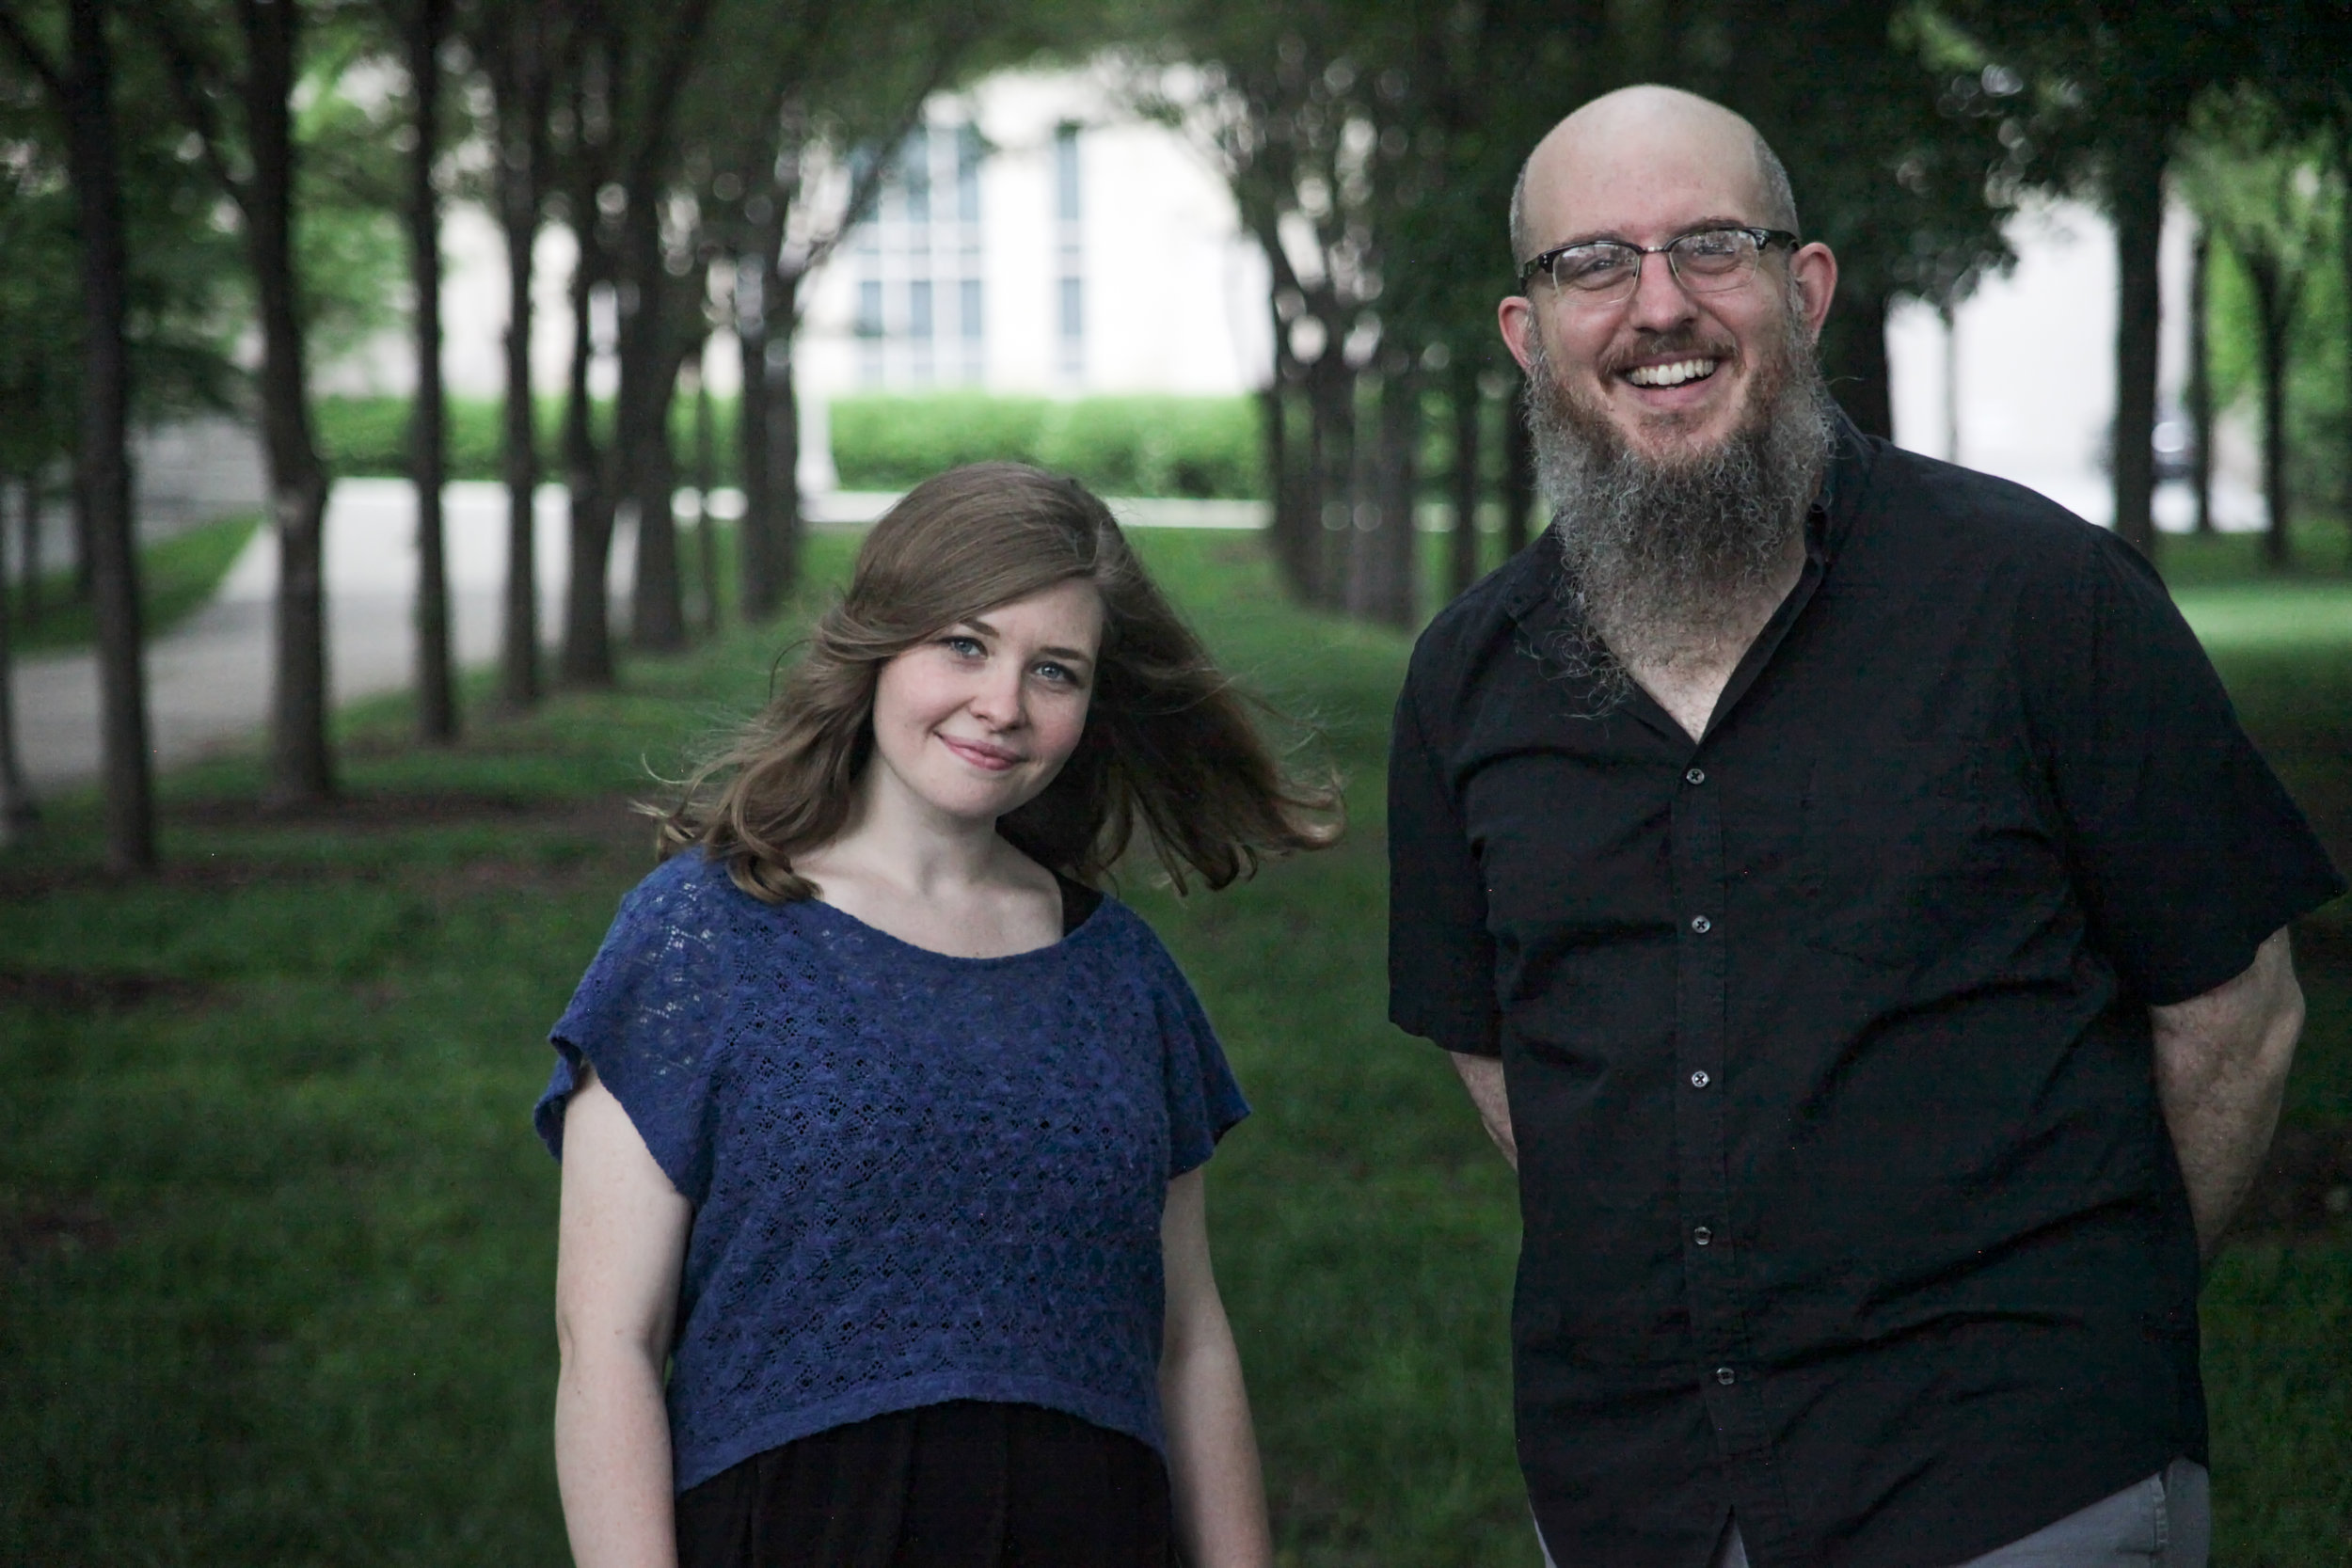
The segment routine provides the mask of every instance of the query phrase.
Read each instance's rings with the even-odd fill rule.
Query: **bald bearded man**
[[[1539,541],[1442,613],[1420,641],[1396,716],[1391,775],[1391,1018],[1445,1048],[1520,1181],[1524,1240],[1513,1317],[1518,1451],[1546,1549],[1563,1568],[1898,1568],[2205,1561],[2205,1433],[2195,1307],[2201,1266],[2247,1191],[2271,1133],[2302,1014],[2284,927],[2344,888],[2296,807],[2241,732],[2212,670],[2153,573],[2130,548],[2028,491],[1862,438],[1823,391],[1814,342],[1835,297],[1836,260],[1803,232],[1783,168],[1744,120],[1690,94],[1645,87],[1606,96],[1562,121],[1526,161],[1510,222],[1521,289],[1500,306],[1502,334],[1530,377],[1529,416],[1552,524]]]

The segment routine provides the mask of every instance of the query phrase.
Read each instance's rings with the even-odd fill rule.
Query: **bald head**
[[[1520,169],[1511,201],[1510,232],[1515,262],[1581,232],[1584,213],[1614,210],[1613,197],[1625,186],[1663,182],[1696,189],[1728,182],[1742,198],[1743,213],[1708,213],[1798,232],[1795,201],[1785,168],[1759,134],[1745,119],[1707,99],[1676,88],[1645,85],[1619,89],[1587,103],[1555,126],[1532,151]]]

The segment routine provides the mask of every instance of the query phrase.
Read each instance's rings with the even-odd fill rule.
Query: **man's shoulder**
[[[2117,543],[2111,534],[2027,485],[1871,439],[1872,462],[1857,521],[1872,532],[1899,539],[1909,549],[1937,560],[1981,568],[1998,565],[2013,571],[2074,573],[2088,556]]]
[[[1458,685],[1477,664],[1485,651],[1509,639],[1518,619],[1549,594],[1548,555],[1541,535],[1444,607],[1423,629],[1415,642],[1405,687],[1408,694]]]

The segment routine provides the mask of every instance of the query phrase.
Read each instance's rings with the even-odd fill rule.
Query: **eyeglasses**
[[[1634,292],[1646,255],[1664,254],[1677,283],[1692,293],[1721,293],[1739,287],[1755,270],[1763,252],[1776,243],[1794,248],[1800,236],[1788,231],[1765,228],[1725,227],[1692,230],[1654,247],[1611,239],[1584,241],[1555,247],[1525,262],[1518,282],[1523,292],[1537,274],[1548,274],[1555,287],[1599,304],[1621,299]]]

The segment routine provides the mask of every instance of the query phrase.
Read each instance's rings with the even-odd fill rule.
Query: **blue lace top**
[[[560,1057],[533,1121],[559,1159],[564,1105],[584,1057],[627,1111],[662,1170],[693,1206],[667,1397],[678,1491],[791,1439],[895,1410],[962,1399],[1034,1403],[1060,1410],[1163,1449],[1156,1389],[1163,1298],[1160,1221],[1168,1180],[1200,1164],[1247,1108],[1197,998],[1148,925],[1109,897],[1057,944],[1000,958],[961,959],[908,945],[820,901],[769,906],[735,889],[722,865],[690,850],[668,861],[630,894],[551,1037]]]

